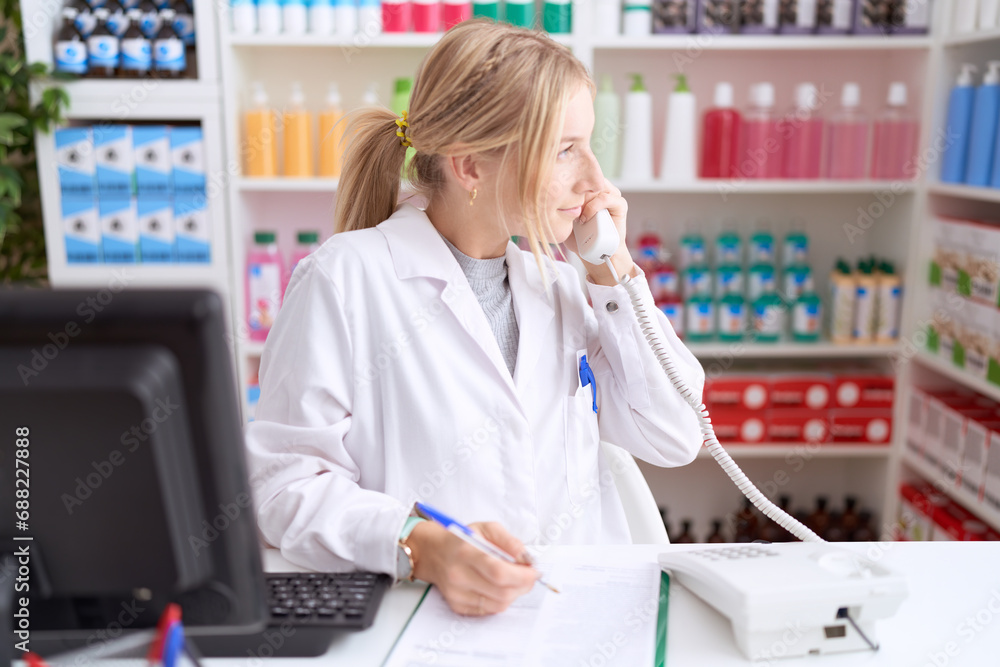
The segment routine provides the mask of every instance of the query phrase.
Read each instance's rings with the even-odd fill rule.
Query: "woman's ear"
[[[455,155],[446,157],[447,170],[457,183],[463,190],[470,191],[480,186],[483,175],[483,166],[480,156],[473,154],[467,154],[463,155]]]

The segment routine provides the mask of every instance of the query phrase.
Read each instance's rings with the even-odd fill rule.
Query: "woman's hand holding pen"
[[[516,599],[532,590],[540,574],[529,565],[523,543],[508,532],[501,524],[493,522],[474,523],[469,525],[476,533],[510,554],[525,554],[519,558],[519,564],[511,564],[487,554],[459,538],[437,523],[425,520],[414,527],[406,542],[413,552],[415,578],[435,584],[453,611],[460,614],[478,616],[497,613],[505,610]]]

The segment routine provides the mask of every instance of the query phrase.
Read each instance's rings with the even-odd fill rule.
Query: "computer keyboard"
[[[267,600],[272,626],[288,622],[294,627],[320,627],[334,629],[357,630],[369,627],[373,622],[383,596],[391,581],[387,575],[367,572],[348,572],[344,573],[266,573]]]

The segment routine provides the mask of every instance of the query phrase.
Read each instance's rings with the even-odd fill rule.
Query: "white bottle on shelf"
[[[275,35],[282,32],[282,10],[279,0],[257,0],[258,24],[258,29],[261,34]]]
[[[621,4],[620,0],[594,0],[593,19],[593,25],[595,26],[594,35],[602,38],[618,36],[620,34],[621,14]]]
[[[354,37],[358,29],[358,9],[355,0],[334,0],[334,19],[335,33],[339,39],[350,39]]]
[[[358,11],[358,30],[360,34],[371,36],[377,35],[382,33],[382,10],[379,0],[360,0]]]
[[[652,96],[645,87],[641,74],[631,74],[634,83],[625,98],[625,120],[621,175],[621,180],[633,183],[647,183],[653,180],[652,137],[652,128],[653,124],[652,111]]]
[[[980,0],[978,26],[979,30],[991,30],[997,27],[998,23],[998,17],[1000,17],[1000,0]]]
[[[685,75],[676,74],[677,85],[669,97],[668,104],[664,152],[660,179],[672,183],[692,183],[696,178],[696,104],[695,97],[688,87]]]
[[[954,11],[952,17],[952,33],[956,34],[972,32],[976,29],[977,19],[977,10],[978,0],[955,0],[954,5]]]
[[[308,13],[309,32],[313,34],[322,35],[329,35],[333,32],[334,26],[334,11],[330,0],[311,0],[309,4]]]
[[[649,36],[652,32],[652,9],[651,11],[652,0],[625,0],[623,8],[623,15],[622,22],[624,35],[633,36]]]
[[[282,14],[283,30],[285,34],[300,35],[305,34],[307,29],[307,18],[308,14],[305,0],[282,0]]]
[[[257,29],[257,8],[254,0],[231,0],[232,28],[234,34],[241,35],[248,35],[256,33]]]

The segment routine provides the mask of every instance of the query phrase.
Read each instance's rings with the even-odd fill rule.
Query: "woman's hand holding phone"
[[[601,210],[607,210],[615,224],[619,238],[619,245],[611,260],[619,276],[634,275],[635,266],[626,244],[626,219],[628,206],[619,189],[605,178],[605,187],[594,197],[585,203],[579,221],[588,221]],[[592,281],[597,284],[608,285],[616,285],[615,279],[605,264],[594,264],[583,260],[584,265]],[[570,251],[579,254],[575,234],[571,234],[564,243]]]

